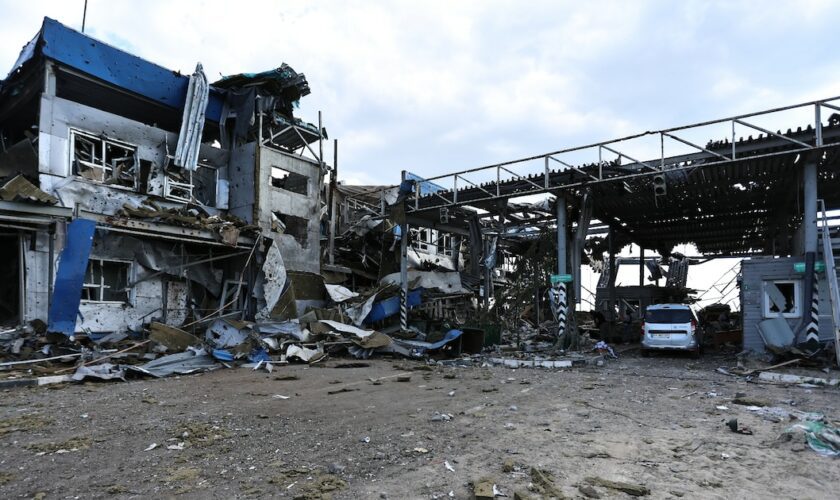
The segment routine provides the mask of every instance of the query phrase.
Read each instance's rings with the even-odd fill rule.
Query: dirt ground
[[[528,490],[533,468],[545,471],[565,497],[584,497],[580,487],[603,498],[627,498],[628,494],[601,486],[586,488],[588,477],[637,483],[651,490],[648,498],[835,498],[840,472],[837,461],[821,457],[800,442],[777,444],[776,439],[790,423],[767,421],[731,401],[738,392],[782,408],[822,412],[834,421],[840,416],[838,389],[789,387],[755,383],[714,372],[716,367],[734,364],[732,359],[709,355],[699,360],[662,355],[644,359],[630,353],[601,367],[587,366],[560,371],[490,367],[427,367],[419,362],[383,359],[369,361],[370,367],[337,368],[353,360],[330,360],[322,367],[294,365],[276,367],[272,374],[239,368],[176,378],[5,390],[0,398],[0,498],[178,497],[183,498],[426,498],[471,498],[471,482],[487,478],[512,499],[517,490],[539,499],[541,494]],[[752,435],[733,434],[723,423],[733,417],[754,431]]]

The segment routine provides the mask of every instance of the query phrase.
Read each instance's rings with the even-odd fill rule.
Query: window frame
[[[175,181],[171,179],[168,169],[164,167],[163,197],[168,200],[189,203],[197,202],[205,204],[199,200],[196,200],[194,195],[195,183],[193,177],[193,170],[189,171],[190,182],[186,183]],[[215,176],[214,183],[215,190],[213,204],[208,206],[218,207],[218,201],[216,198],[218,194],[219,174],[219,169],[210,165],[203,163],[198,163],[196,169],[203,168],[212,170]],[[171,187],[183,189],[189,192],[189,199],[171,194]],[[174,157],[169,156],[167,161],[173,161]]]
[[[137,190],[138,186],[138,176],[136,170],[133,179],[132,187],[115,183],[107,183],[113,174],[113,167],[107,164],[107,145],[110,144],[117,147],[133,151],[133,160],[135,169],[139,168],[138,146],[133,144],[93,134],[93,133],[75,128],[69,128],[69,158],[72,175],[79,177],[88,181],[109,186],[127,190]],[[76,170],[76,136],[81,137],[97,144],[101,164],[80,160],[79,163],[89,168],[103,170],[103,180],[99,181],[84,177]]]
[[[105,289],[109,289],[113,287],[105,285],[105,275],[101,269],[102,263],[106,262],[123,264],[127,264],[126,273],[126,283],[127,285],[133,282],[135,278],[135,267],[133,261],[129,260],[121,259],[90,257],[88,260],[88,267],[94,261],[98,261],[100,265],[100,283],[87,283],[88,269],[86,266],[84,281],[82,286],[82,290],[89,289],[94,289],[98,290],[98,300],[90,299],[81,299],[81,303],[86,304],[121,304],[134,305],[134,288],[132,287],[128,290],[125,301],[103,300]]]
[[[764,318],[775,318],[780,317],[792,319],[797,318],[801,318],[803,314],[802,299],[802,280],[796,279],[764,279],[762,282],[762,312]],[[787,313],[783,312],[775,312],[770,310],[773,304],[767,291],[768,284],[778,285],[779,284],[792,284],[794,288],[793,295],[793,310]]]
[[[268,186],[273,189],[302,196],[309,197],[312,190],[311,183],[312,185],[312,177],[292,171],[277,165],[272,164],[269,168],[269,173]],[[278,178],[273,175],[275,169],[286,173],[288,177],[293,175],[301,177],[305,179],[305,193],[301,193],[284,187],[275,186],[272,181]]]

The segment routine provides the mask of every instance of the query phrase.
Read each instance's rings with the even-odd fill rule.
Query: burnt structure
[[[304,280],[319,273],[321,188],[327,167],[322,158],[323,127],[301,121],[292,114],[293,103],[311,92],[305,77],[286,65],[264,73],[236,75],[209,85],[199,65],[193,75],[181,75],[75,31],[47,17],[35,38],[27,44],[0,88],[0,237],[3,241],[3,324],[49,319],[49,329],[67,335],[97,335],[137,330],[154,319],[174,326],[215,316],[250,318],[269,314],[289,275]]]
[[[616,253],[630,242],[642,247],[641,267],[645,249],[654,250],[673,265],[671,252],[676,244],[693,243],[704,258],[778,256],[788,257],[796,288],[798,310],[785,312],[795,343],[813,353],[832,343],[840,349],[837,327],[840,323],[840,306],[832,246],[831,211],[840,208],[840,127],[838,97],[776,109],[631,136],[416,181],[403,174],[400,200],[394,205],[381,204],[380,216],[404,227],[437,229],[468,240],[485,276],[482,294],[485,305],[492,296],[494,253],[540,228],[556,232],[556,273],[569,283],[570,309],[581,299],[580,270],[588,235],[608,233],[601,250],[589,256],[603,261],[605,276],[615,276]],[[620,308],[613,280],[606,279],[598,301],[607,321],[615,321]],[[553,194],[552,208],[546,209],[545,203],[523,209],[515,199],[540,194]],[[760,273],[754,279],[773,296],[773,275],[763,280]],[[758,315],[760,320],[773,320],[779,312],[771,307]],[[752,332],[745,331],[746,345],[756,350]],[[743,308],[756,308],[761,301],[744,301]],[[790,130],[790,116],[796,116],[799,124]],[[814,283],[825,282],[825,291],[820,293]],[[792,262],[803,264],[794,271]],[[410,267],[404,256],[403,269]]]

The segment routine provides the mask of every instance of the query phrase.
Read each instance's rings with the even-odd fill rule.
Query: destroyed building
[[[154,320],[177,326],[215,314],[243,318],[268,315],[277,301],[287,273],[302,283],[319,274],[323,177],[327,169],[321,157],[325,130],[293,116],[294,103],[311,92],[305,77],[285,64],[268,72],[233,75],[209,85],[200,65],[192,76],[174,72],[45,18],[39,32],[25,47],[0,87],[0,232],[2,239],[2,325],[49,319],[49,330],[62,333],[97,335],[134,331]]]
[[[525,318],[554,318],[557,337],[572,336],[566,345],[574,345],[578,332],[575,311],[582,301],[581,266],[589,265],[601,273],[592,314],[600,316],[599,334],[605,338],[630,320],[643,321],[647,304],[692,301],[686,281],[689,265],[722,258],[741,258],[739,345],[753,352],[800,353],[837,359],[840,348],[840,295],[836,267],[840,127],[836,97],[722,119],[671,128],[422,179],[404,173],[398,187],[347,192],[344,205],[357,214],[354,228],[384,220],[396,228],[395,234],[416,235],[401,251],[402,297],[407,297],[411,272],[419,268],[410,255],[427,243],[422,235],[444,230],[468,252],[469,262],[458,271],[477,280],[481,305],[476,314],[490,313],[485,323],[504,322],[515,327]],[[617,287],[615,277],[621,263],[633,263],[640,268],[639,285]],[[618,253],[629,244],[637,245],[642,255],[623,262]],[[686,257],[673,251],[678,244],[692,244],[701,255]],[[514,275],[498,288],[499,267],[513,264]],[[642,161],[633,149],[660,152]],[[644,282],[648,272],[656,284]],[[698,142],[713,130],[711,140]],[[804,120],[790,124],[789,116]],[[542,202],[531,201],[542,194]],[[403,309],[411,309],[404,298]],[[551,308],[541,316],[540,308]]]
[[[138,334],[151,324],[184,328],[182,352],[202,329],[217,361],[235,354],[212,350],[246,345],[270,360],[269,351],[308,362],[344,351],[363,359],[376,352],[418,357],[447,346],[447,354],[476,353],[503,341],[521,352],[559,354],[581,349],[582,332],[600,340],[633,341],[649,304],[692,301],[687,279],[690,266],[716,258],[746,258],[741,267],[741,345],[746,349],[784,351],[798,346],[813,354],[840,347],[840,298],[834,261],[837,231],[830,211],[839,209],[840,119],[820,113],[839,109],[836,98],[790,106],[782,110],[814,110],[815,120],[803,129],[774,132],[751,121],[760,117],[774,123],[775,110],[658,131],[429,178],[405,172],[390,186],[350,186],[337,181],[337,155],[331,167],[323,160],[325,129],[294,116],[296,103],[311,92],[306,77],[285,64],[266,72],[234,74],[209,84],[199,63],[191,76],[173,72],[47,19],[0,86],[0,221],[5,279],[2,285],[2,325],[34,324],[67,337]],[[601,273],[590,317],[576,313],[583,301],[582,268],[587,265]],[[699,145],[683,137],[712,124],[733,130],[731,137]],[[628,154],[627,143],[651,138],[659,140],[659,156],[644,161]],[[615,283],[622,264],[639,266],[639,286]],[[699,256],[684,256],[673,250],[684,243],[694,244]],[[641,248],[638,259],[618,256],[631,243]],[[736,138],[735,127],[761,132],[757,137]]]

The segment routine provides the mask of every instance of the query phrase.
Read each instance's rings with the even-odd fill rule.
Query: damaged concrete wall
[[[40,127],[38,144],[40,181],[41,189],[58,197],[62,206],[73,207],[77,202],[86,210],[107,215],[114,214],[126,201],[139,205],[148,195],[157,196],[162,206],[181,206],[181,202],[159,199],[164,196],[164,166],[167,154],[172,155],[177,141],[177,135],[142,123],[63,99],[45,94],[41,99]],[[151,163],[148,177],[139,183],[148,185],[145,192],[137,192],[130,188],[105,184],[89,180],[73,175],[70,138],[71,128],[97,136],[102,136],[137,147],[137,161]],[[215,167],[220,180],[227,180],[228,151],[202,144],[200,154],[203,163]],[[216,205],[226,205],[227,200],[216,199]]]
[[[257,143],[253,142],[238,146],[230,151],[229,173],[231,173],[230,180],[229,213],[244,220],[249,223],[253,223],[254,217],[254,209],[257,198],[257,194],[254,188],[255,184],[256,156]]]
[[[147,250],[156,247],[158,253],[167,253],[174,256],[180,255],[179,243],[155,241],[151,239],[139,239],[99,230],[95,238],[90,256],[91,260],[100,259],[127,263],[129,267],[129,284],[137,283],[128,290],[127,301],[116,301],[108,302],[83,300],[80,306],[80,318],[76,326],[76,332],[104,333],[130,330],[139,331],[143,324],[155,320],[174,326],[182,324],[187,315],[188,299],[188,288],[181,279],[166,274],[162,274],[140,264],[137,259],[137,253],[150,254]]]
[[[265,230],[278,229],[273,217],[286,216],[284,223],[286,227],[281,234],[274,233],[274,239],[278,243],[286,266],[288,270],[315,273],[320,273],[320,187],[322,180],[321,168],[315,161],[263,147],[259,151],[259,192],[258,196],[259,214],[259,224]],[[309,180],[305,195],[272,185],[272,168],[306,177]]]

